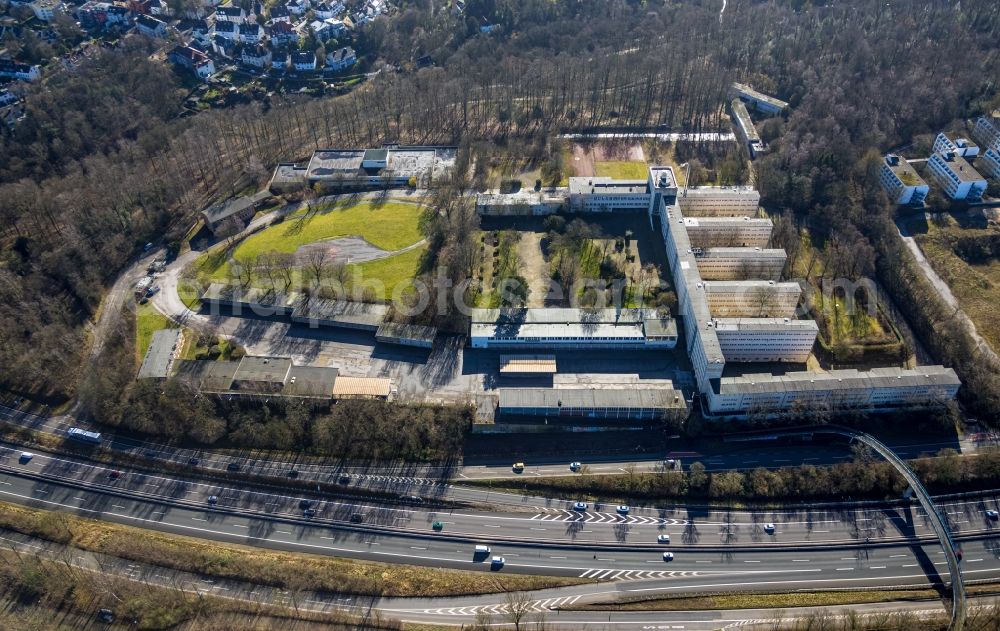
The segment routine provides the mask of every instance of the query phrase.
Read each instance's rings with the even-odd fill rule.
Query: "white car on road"
[[[579,501],[574,503],[573,508],[574,510],[579,511],[586,511],[588,507],[588,506],[586,502]]]
[[[673,560],[675,555],[671,552],[665,552],[662,554],[662,558],[664,562],[669,562]]]
[[[664,544],[669,544],[670,542],[670,535],[668,534],[661,534],[657,536],[657,543]]]
[[[763,528],[765,532],[769,535],[773,535],[775,532],[775,525],[772,523],[766,523]]]
[[[617,513],[618,513],[622,515],[628,515],[630,511],[630,507],[627,505],[618,505],[616,509]]]

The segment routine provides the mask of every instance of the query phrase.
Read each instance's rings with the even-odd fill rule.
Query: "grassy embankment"
[[[271,226],[245,239],[230,252],[222,255],[204,255],[195,265],[198,277],[202,282],[220,281],[231,277],[229,259],[250,260],[267,252],[294,253],[302,246],[323,241],[352,236],[361,237],[377,248],[391,252],[411,246],[423,239],[418,226],[422,206],[413,203],[390,201],[383,203],[360,202],[347,206],[322,206],[290,215],[282,222]],[[416,276],[425,247],[420,246],[411,250],[380,259],[359,264],[348,264],[346,286],[350,289],[368,280],[375,281],[375,297],[380,300],[391,298],[398,286],[407,283]],[[302,285],[301,270],[298,270],[293,285]],[[267,282],[262,279],[255,279],[255,284]]]
[[[364,595],[419,597],[478,594],[512,590],[530,590],[588,582],[580,579],[514,575],[494,576],[488,581],[482,573],[419,567],[410,565],[361,562],[318,555],[282,552],[173,535],[8,504],[0,503],[0,528],[89,551],[147,564],[214,577],[290,589]]]

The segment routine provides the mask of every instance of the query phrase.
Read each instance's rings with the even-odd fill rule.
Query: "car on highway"
[[[490,546],[483,544],[477,544],[474,549],[474,560],[484,560],[491,552]]]
[[[362,523],[364,519],[364,515],[359,513],[355,513],[350,516],[350,522],[353,523]]]
[[[503,567],[505,563],[505,560],[503,556],[493,556],[491,560],[491,569],[499,569]]]
[[[227,471],[232,472],[238,472],[240,469],[240,464],[236,462],[230,462],[227,466]]]
[[[216,505],[218,501],[218,497],[215,495],[209,495],[207,499],[207,503],[210,505]]]
[[[316,514],[316,510],[312,508],[307,508],[303,510],[303,515],[310,518],[315,516]]]
[[[21,452],[19,458],[19,463],[23,465],[29,463],[33,458],[33,454],[29,452]]]
[[[444,522],[438,521],[434,521],[432,524],[432,529],[436,531],[440,531],[443,530],[444,524]]]
[[[299,473],[297,470],[293,469],[287,472],[286,476],[291,479],[296,479],[299,477]]]
[[[662,554],[662,558],[664,562],[668,562],[673,561],[675,555],[671,552],[665,552]]]
[[[344,485],[350,484],[351,480],[351,476],[347,474],[341,474],[338,478],[338,483]]]
[[[1000,513],[995,510],[988,510],[984,513],[988,519],[992,521],[996,521],[1000,520]]]
[[[415,504],[422,504],[424,499],[419,496],[413,495],[402,495],[398,498],[403,502]]]
[[[589,505],[585,502],[579,501],[574,503],[573,508],[574,510],[579,511],[586,511]]]
[[[575,472],[579,471],[582,467],[582,466],[581,462],[577,461],[573,461],[575,462],[570,463],[569,467],[571,471]]]
[[[309,508],[312,507],[313,502],[311,500],[307,499],[301,499],[299,503],[299,508],[304,510]]]
[[[112,480],[116,480],[120,478],[122,474],[120,470],[114,470],[109,473],[109,478]]]
[[[665,469],[672,470],[675,468],[676,463],[674,459],[665,459],[662,463]]]
[[[766,523],[763,528],[765,532],[769,535],[773,535],[775,532],[775,525],[772,523]]]
[[[657,536],[657,543],[664,544],[669,544],[670,542],[670,535],[668,534],[661,534]]]
[[[618,505],[616,508],[616,512],[621,515],[628,515],[630,512],[630,507],[627,505]]]
[[[518,462],[513,464],[512,469],[514,473],[522,473],[524,470],[525,466],[523,462]]]
[[[200,459],[196,457],[192,457],[188,459],[188,465],[194,467],[198,466],[200,463]]]

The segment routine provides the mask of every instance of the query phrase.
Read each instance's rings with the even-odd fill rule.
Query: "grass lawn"
[[[154,309],[151,304],[137,305],[136,314],[136,324],[135,329],[136,333],[135,346],[137,365],[141,363],[150,344],[152,336],[155,331],[170,328],[177,328],[174,323]]]
[[[354,272],[351,283],[354,287],[359,280],[368,279],[375,279],[379,281],[381,288],[376,288],[376,297],[381,300],[390,300],[398,285],[407,284],[416,276],[421,258],[426,250],[426,246],[422,246],[397,255],[357,265],[350,266]]]
[[[178,283],[178,295],[187,308],[195,312],[199,311],[201,306],[200,297],[201,293],[198,286],[192,281],[181,279]]]
[[[643,161],[599,161],[594,163],[595,173],[597,177],[609,177],[617,179],[623,179],[644,180],[648,178],[648,164]]]
[[[362,202],[348,207],[314,209],[310,212],[303,211],[289,217],[283,222],[265,229],[245,239],[232,252],[233,257],[253,256],[272,251],[293,253],[301,246],[320,241],[349,236],[360,236],[378,248],[391,251],[412,245],[422,238],[418,225],[422,207],[412,203],[390,202],[377,206],[368,202]],[[211,280],[222,280],[230,276],[226,257],[205,255],[196,264],[200,274],[207,276]]]
[[[568,610],[662,611],[729,610],[739,609],[811,607],[821,607],[854,604],[899,601],[934,600],[939,596],[932,590],[885,590],[777,593],[767,594],[739,593],[640,600],[622,603],[586,605],[578,607],[567,607]]]

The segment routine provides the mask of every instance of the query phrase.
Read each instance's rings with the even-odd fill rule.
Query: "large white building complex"
[[[689,235],[691,223],[678,199],[676,187],[656,187],[656,182],[673,182],[673,177],[660,175],[670,167],[650,167],[651,203],[649,209],[651,221],[659,220],[678,300],[688,354],[692,363],[704,413],[709,416],[741,418],[756,415],[773,415],[797,411],[855,409],[873,411],[934,404],[954,397],[961,383],[952,369],[938,366],[924,366],[913,369],[883,368],[869,370],[795,371],[778,375],[767,373],[725,376],[727,362],[803,362],[809,355],[818,331],[815,323],[793,318],[799,297],[799,285],[765,280],[705,281],[701,276],[696,246]]]
[[[572,211],[597,212],[609,212],[613,210],[633,210],[640,211],[646,209],[649,203],[649,192],[646,180],[618,180],[607,177],[570,177],[569,182],[569,206]]]
[[[880,171],[880,183],[892,201],[899,205],[905,205],[922,206],[929,191],[929,186],[917,173],[913,167],[903,158],[894,154],[885,155]]]
[[[956,200],[978,201],[987,188],[987,182],[964,158],[953,152],[942,153],[933,153],[928,160],[927,165],[930,172],[949,198]]]

